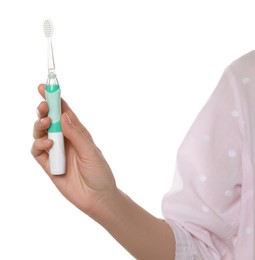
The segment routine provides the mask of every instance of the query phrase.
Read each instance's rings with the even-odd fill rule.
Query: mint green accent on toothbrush
[[[46,85],[46,91],[50,93],[54,93],[56,91],[60,89],[59,85]]]
[[[55,123],[51,123],[50,127],[48,128],[48,132],[62,132],[61,123],[60,121],[59,121]]]
[[[51,118],[52,122],[48,130],[48,132],[61,132],[62,130],[60,120],[61,116],[61,112],[60,93],[60,89],[59,85],[46,85],[46,89],[45,92],[46,98],[48,105],[49,109],[48,116]]]

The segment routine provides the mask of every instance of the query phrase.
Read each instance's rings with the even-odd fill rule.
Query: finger
[[[46,136],[46,130],[50,127],[51,121],[52,120],[48,117],[43,118],[39,119],[34,123],[33,133],[33,137],[36,139],[40,138],[44,136]]]
[[[66,113],[67,113],[69,117],[73,123],[75,125],[79,126],[80,131],[90,140],[93,142],[92,136],[91,136],[89,132],[80,122],[78,118],[75,114],[71,109],[67,103],[62,97],[61,100],[61,109],[63,114]],[[45,84],[41,84],[38,86],[38,90],[42,97],[45,98],[45,90],[46,86]]]
[[[76,118],[77,117],[73,115],[75,114],[69,113],[71,114],[64,113],[61,118],[61,120],[62,130],[64,135],[71,143],[78,154],[81,158],[90,158],[90,159],[94,158],[95,152],[98,152],[98,150],[94,143],[93,143],[91,135],[86,131],[84,130],[84,126],[81,125],[79,121],[77,123]]]
[[[45,99],[46,99],[45,95],[45,91],[46,85],[45,84],[41,84],[38,86],[38,90],[41,96]]]
[[[33,144],[31,150],[31,152],[33,156],[36,160],[48,174],[50,172],[49,163],[49,156],[47,152],[47,150],[51,148],[53,144],[53,141],[48,139],[42,140],[44,139],[36,139]]]
[[[72,110],[64,99],[62,99],[62,110],[63,116],[64,114],[68,121],[68,122],[72,124],[72,125],[77,127],[82,133],[87,138],[91,141],[93,142],[92,136],[91,135],[84,125],[81,123],[76,115]]]
[[[67,103],[62,97],[61,99],[61,105],[62,113],[64,113],[69,112],[69,111],[73,113],[73,112]]]
[[[37,108],[37,112],[38,118],[43,118],[47,116],[48,112],[48,105],[46,101],[42,101]]]

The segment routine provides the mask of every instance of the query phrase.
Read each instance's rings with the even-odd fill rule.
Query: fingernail
[[[38,117],[38,118],[42,116],[41,115],[38,108],[36,109],[36,113]]]
[[[70,118],[67,113],[64,113],[64,115],[68,121],[69,125],[72,125],[72,122]]]

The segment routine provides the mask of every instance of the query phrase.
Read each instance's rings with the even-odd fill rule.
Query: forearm
[[[159,259],[162,260],[166,259],[169,260],[174,259],[175,251],[175,241],[172,229],[170,227],[166,222],[153,216],[143,209],[118,189],[113,195],[106,198],[99,203],[91,215],[91,217],[104,227],[118,242],[136,258],[142,260],[155,260]]]

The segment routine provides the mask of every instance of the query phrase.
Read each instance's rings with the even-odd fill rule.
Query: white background
[[[0,57],[1,100],[0,105],[1,168],[0,175],[0,259],[38,259],[96,259],[133,259],[125,250],[114,241],[108,233],[63,198],[31,156],[30,149],[33,141],[32,134],[33,123],[36,119],[36,108],[41,100],[37,92],[37,85],[47,79],[47,46],[42,27],[44,20],[51,17],[55,29],[53,40],[56,68],[63,96],[89,130],[111,166],[117,181],[118,186],[134,200],[157,217],[161,217],[161,201],[163,196],[170,188],[174,172],[176,151],[195,118],[215,87],[224,69],[230,62],[255,48],[255,20],[253,0],[216,0],[212,1],[196,0],[192,1],[134,0],[125,1],[119,0],[71,1],[37,0],[0,0],[0,24],[1,28]]]

